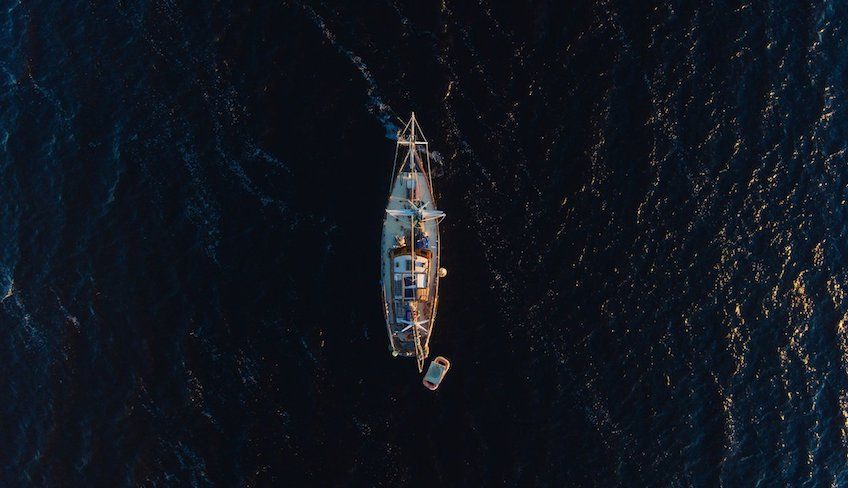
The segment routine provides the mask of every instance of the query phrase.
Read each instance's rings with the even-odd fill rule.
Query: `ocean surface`
[[[615,1],[543,2],[371,1],[0,1],[0,486],[848,486],[848,166],[848,111],[848,4],[836,1]],[[450,358],[452,369],[437,393],[424,390],[414,362],[390,357],[379,295],[379,242],[397,127],[414,110],[436,156],[434,182],[440,207],[449,215],[442,225],[444,279],[431,353]]]

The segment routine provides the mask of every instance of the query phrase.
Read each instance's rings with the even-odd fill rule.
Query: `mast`
[[[408,162],[413,183],[413,195],[418,194],[417,163],[415,159],[416,149],[415,131],[416,127],[415,115],[412,111],[410,123],[410,137],[408,143]],[[421,346],[420,334],[418,329],[417,296],[413,299],[415,313],[412,316],[413,338],[419,372],[423,371],[424,358],[423,350]],[[411,266],[413,285],[417,295],[417,275],[418,275],[415,251],[415,228],[417,223],[414,215],[410,215],[410,231],[411,237],[410,244]],[[416,206],[415,201],[410,201],[411,211]]]
[[[412,112],[411,121],[411,130],[409,143],[408,160],[408,164],[410,164],[410,173],[413,179],[414,185],[417,185],[417,178],[415,172],[414,152],[413,151],[415,147],[415,117],[414,112]],[[414,217],[410,216],[411,234],[410,249],[411,251],[412,265],[413,273],[415,270],[414,234],[415,222]],[[414,192],[418,189],[413,186]],[[410,206],[414,207],[414,201]]]

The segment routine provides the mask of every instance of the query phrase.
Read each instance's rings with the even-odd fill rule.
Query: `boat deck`
[[[429,242],[422,249],[429,251],[431,255],[426,273],[427,279],[427,300],[395,300],[393,292],[393,273],[391,252],[397,245],[396,236],[404,236],[408,245],[412,245],[411,220],[386,214],[383,227],[381,247],[381,279],[385,309],[385,315],[392,349],[400,355],[407,356],[416,356],[412,330],[402,331],[409,325],[397,322],[397,317],[406,311],[399,307],[408,307],[411,303],[418,321],[426,321],[420,330],[420,341],[426,356],[428,352],[429,337],[432,331],[438,297],[439,243],[439,226],[436,220],[425,221],[421,224]],[[408,182],[414,178],[417,191],[417,200],[426,204],[427,210],[436,208],[427,174],[419,170],[415,172],[399,172],[393,183],[386,210],[402,210],[410,208],[407,198]]]

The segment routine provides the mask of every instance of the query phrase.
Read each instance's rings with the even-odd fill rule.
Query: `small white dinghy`
[[[437,356],[431,363],[428,370],[423,379],[424,386],[431,390],[436,390],[444,378],[450,367],[450,362],[445,358],[441,356]]]

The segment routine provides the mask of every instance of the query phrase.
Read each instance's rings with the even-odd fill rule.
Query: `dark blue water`
[[[487,2],[55,2],[35,0],[0,2],[0,476],[3,486],[848,486],[848,215],[846,78],[848,5],[841,2],[550,2],[504,5]],[[390,358],[379,298],[379,237],[398,119],[414,109],[438,158],[434,181],[443,211],[443,261],[447,267],[432,352],[452,359],[452,370],[436,394],[423,389],[414,362]]]

